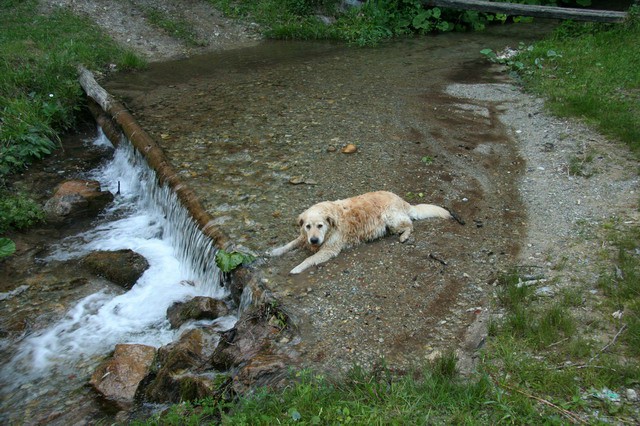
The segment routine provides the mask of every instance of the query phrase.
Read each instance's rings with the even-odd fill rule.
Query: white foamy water
[[[15,358],[3,370],[2,375],[16,386],[51,374],[52,370],[66,372],[82,364],[92,364],[91,359],[108,352],[118,343],[140,343],[158,347],[174,340],[178,331],[170,329],[166,314],[167,308],[176,302],[196,296],[225,297],[227,292],[220,284],[220,272],[214,263],[215,249],[211,241],[203,235],[169,188],[157,186],[154,172],[150,170],[142,156],[125,139],[116,150],[113,160],[88,177],[100,181],[103,190],[108,190],[116,195],[111,207],[104,213],[104,220],[92,230],[64,240],[46,261],[61,261],[79,258],[92,251],[130,249],[145,257],[150,266],[130,291],[120,294],[105,289],[81,300],[57,323],[23,341]],[[235,317],[225,317],[215,321],[221,331],[234,326]],[[104,135],[100,134],[97,143],[104,144]]]

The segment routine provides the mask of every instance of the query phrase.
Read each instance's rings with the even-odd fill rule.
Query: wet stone
[[[126,289],[132,288],[149,266],[145,258],[141,255],[129,249],[114,251],[99,251],[91,253],[83,258],[82,263],[85,267],[93,273],[121,286]]]
[[[113,196],[110,192],[101,190],[99,182],[92,180],[67,180],[59,185],[56,189],[54,195],[45,203],[44,208],[48,221],[53,222],[61,222],[81,218],[89,218],[94,216],[113,200]]]
[[[159,367],[157,373],[150,381],[144,392],[147,399],[154,402],[178,402],[182,400],[188,400],[202,398],[211,393],[213,386],[210,376],[216,372],[211,371],[209,360],[218,343],[219,337],[217,333],[204,329],[194,329],[184,333],[177,342],[165,346],[159,349],[157,358]]]
[[[98,367],[93,374],[91,378],[90,383],[96,391],[108,399],[118,402],[133,402],[134,397],[140,383],[150,371],[153,362],[156,354],[156,349],[150,346],[135,344],[120,344],[115,347],[114,355]]]
[[[187,301],[174,303],[167,311],[167,316],[172,328],[178,328],[185,323],[192,320],[215,319],[219,317],[228,315],[230,311],[225,302],[208,297],[199,296]]]

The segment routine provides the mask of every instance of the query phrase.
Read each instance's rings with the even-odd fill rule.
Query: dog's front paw
[[[286,252],[282,249],[284,248],[275,248],[270,250],[269,250],[264,254],[269,257],[275,257],[280,256]]]
[[[304,271],[306,268],[301,265],[299,265],[290,271],[290,274],[295,275],[293,274],[298,274]]]

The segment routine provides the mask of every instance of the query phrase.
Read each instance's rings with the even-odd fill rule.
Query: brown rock
[[[114,355],[108,360],[102,363],[95,371],[90,379],[90,383],[96,391],[108,399],[119,402],[124,402],[128,403],[133,402],[134,397],[140,383],[147,375],[150,370],[156,354],[156,349],[150,346],[135,344],[120,344],[115,347]]]
[[[67,220],[90,217],[94,216],[108,204],[113,200],[113,196],[110,192],[101,190],[99,182],[92,180],[70,180],[62,183],[57,187],[53,196],[45,203],[44,208],[48,220],[52,222],[62,222]]]
[[[357,148],[355,144],[350,144],[352,143],[345,145],[341,150],[342,153],[349,154],[357,152]]]
[[[167,316],[172,328],[178,328],[183,324],[191,320],[211,319],[215,319],[229,314],[229,310],[227,306],[223,301],[214,299],[209,297],[197,296],[186,302],[177,302],[167,309]]]
[[[279,354],[272,354],[265,351],[251,359],[248,363],[241,368],[234,380],[234,388],[238,391],[245,391],[251,387],[260,386],[277,386],[279,382],[287,376],[287,371],[289,359]]]
[[[188,331],[181,336],[178,342],[172,343],[159,349],[157,358],[160,368],[157,375],[149,384],[145,391],[147,399],[154,402],[178,402],[182,400],[186,400],[202,398],[211,393],[212,388],[210,374],[199,374],[208,368],[208,362],[217,344],[218,334],[214,332],[209,333],[206,329],[195,329]]]
[[[130,289],[134,285],[149,266],[145,258],[139,254],[129,249],[114,251],[101,251],[93,252],[83,258],[82,263],[92,272],[97,275],[105,278],[112,282],[121,286],[126,289]]]

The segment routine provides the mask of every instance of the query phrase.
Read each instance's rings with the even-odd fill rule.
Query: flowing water
[[[220,284],[220,272],[214,261],[215,249],[211,241],[203,236],[176,197],[166,186],[156,184],[155,174],[146,164],[143,158],[127,140],[123,140],[113,154],[113,159],[86,177],[100,181],[102,189],[117,195],[99,223],[91,230],[65,239],[42,261],[46,263],[73,261],[93,251],[130,249],[145,257],[150,266],[130,291],[123,292],[107,287],[80,300],[55,324],[26,338],[20,343],[13,359],[1,368],[3,416],[9,406],[29,406],[31,402],[41,402],[42,406],[69,401],[66,394],[60,391],[74,392],[83,386],[99,360],[118,343],[137,343],[158,347],[172,341],[180,331],[171,329],[166,317],[166,311],[173,303],[196,296],[207,296],[220,299],[227,296],[227,292]],[[224,317],[216,320],[221,331],[233,326],[234,317]],[[96,140],[95,144],[109,144],[101,133]],[[19,422],[19,418],[9,415],[8,422]]]

